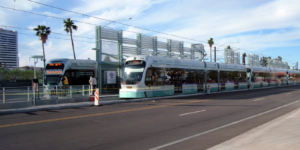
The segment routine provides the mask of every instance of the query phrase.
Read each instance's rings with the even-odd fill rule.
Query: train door
[[[174,79],[174,92],[177,93],[182,93],[182,77],[183,73],[184,73],[182,69],[177,69],[175,70]]]
[[[251,69],[249,68],[247,68],[247,78],[248,88],[250,88],[251,80],[252,76],[251,75]]]

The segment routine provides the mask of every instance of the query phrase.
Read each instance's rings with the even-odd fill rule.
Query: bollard
[[[28,101],[30,101],[30,87],[27,88],[28,92],[27,94],[28,96]]]
[[[95,92],[94,97],[95,95],[94,104],[95,106],[99,106],[100,102],[99,101],[99,89],[97,88],[96,87]]]
[[[207,94],[210,94],[210,85],[207,85]]]
[[[5,103],[5,88],[3,86],[3,103]]]
[[[72,98],[72,86],[70,86],[70,98]]]
[[[82,85],[82,96],[84,96],[84,85]]]

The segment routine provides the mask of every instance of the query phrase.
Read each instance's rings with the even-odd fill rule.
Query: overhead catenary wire
[[[35,30],[27,28],[18,27],[5,25],[0,25],[1,26],[9,28],[12,28],[26,30],[35,31]],[[81,36],[73,35],[73,37],[83,38],[90,39],[94,39],[96,38],[86,37]],[[51,32],[51,34],[63,35],[70,36],[69,34],[64,34],[55,32]]]
[[[70,40],[72,39],[67,39],[56,37],[50,37],[52,36],[48,37],[48,38],[59,39],[66,40]],[[86,41],[78,40],[74,40],[72,41],[77,41],[90,43],[94,43],[96,42]],[[26,35],[37,36],[35,35],[26,33],[22,33],[18,32],[18,34]]]
[[[0,6],[0,8],[10,9],[11,10],[23,12],[32,14],[37,15],[48,17],[57,19],[64,20],[65,18],[56,17],[54,16],[46,15],[38,13],[27,11],[13,8],[2,6]],[[82,21],[74,20],[72,21],[85,24],[96,26],[100,26],[99,25],[86,22]],[[140,33],[138,32],[128,30],[124,30],[123,32]],[[157,37],[166,39],[170,39],[165,37],[160,36],[157,36]],[[192,44],[191,42],[183,41],[181,42],[190,43]],[[116,29],[119,30],[121,29]],[[143,34],[146,35],[148,34]],[[114,29],[113,27],[112,29]],[[150,36],[152,36],[151,34]]]
[[[117,44],[118,43],[114,41],[106,40],[103,39],[101,40],[105,42]],[[48,37],[48,38],[57,39],[70,40],[72,39],[67,39],[56,37],[50,37],[52,36]],[[96,42],[88,41],[76,40],[72,40],[74,41],[85,42],[90,43],[94,43]],[[18,34],[26,35],[35,36],[37,35],[35,35],[26,33],[22,33],[18,32]]]
[[[31,0],[27,0],[30,2],[31,2],[41,5],[57,9],[68,12],[74,13],[80,15],[89,17],[102,20],[117,23],[122,25],[131,27],[139,29],[148,31],[162,34],[176,37],[184,39],[192,40],[193,41],[197,41],[203,43],[201,42],[207,43],[203,41],[202,41],[189,38],[176,35],[163,32],[153,30],[144,28],[142,27],[140,27],[128,24],[115,21],[103,18],[98,17],[85,14],[69,10],[46,4],[38,2]]]
[[[152,32],[163,34],[176,37],[179,38],[190,40],[194,41],[203,42],[206,44],[207,44],[206,42],[189,38],[184,37],[175,35],[162,32],[153,30],[140,27],[124,23],[114,21],[114,22],[122,25],[131,27],[143,30],[146,30]],[[38,2],[31,0],[27,0],[30,2],[31,2],[42,5],[53,8],[73,13],[80,15],[94,18],[99,19],[106,21],[113,21],[113,20],[106,19],[89,15],[76,12],[72,11],[57,7],[53,6]],[[46,17],[50,17],[58,19],[65,19],[63,18],[52,16],[46,15],[33,12],[23,10],[12,8],[1,6],[0,7],[2,8],[9,9],[13,10],[18,11],[29,13],[37,15],[45,16]],[[98,25],[86,22],[74,20],[73,21],[77,22],[91,25],[98,26]],[[137,32],[127,30],[123,32],[126,32],[139,33]],[[55,34],[59,34],[63,35],[65,34],[57,33],[52,33]],[[161,38],[163,38],[167,39],[169,38],[163,37],[159,37]],[[192,42],[188,42],[184,41],[186,43],[190,43]],[[249,51],[243,49],[240,50]],[[85,37],[80,37],[82,38],[87,38]],[[250,51],[249,52],[253,53],[254,52]],[[213,45],[217,45],[219,44],[215,44]],[[76,37],[75,35],[74,37]],[[77,36],[79,37],[81,36]],[[156,36],[158,37],[160,36]]]

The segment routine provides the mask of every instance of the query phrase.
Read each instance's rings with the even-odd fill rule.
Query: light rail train
[[[129,57],[125,63],[121,86],[119,93],[119,98],[138,98],[162,96],[181,94],[206,93],[209,87],[210,92],[217,92],[258,88],[274,87],[300,84],[300,71],[298,71],[287,69],[267,68],[263,67],[239,65],[199,61],[195,60],[190,60],[178,59],[145,55],[137,55],[139,56]]]
[[[95,75],[96,67],[96,61],[92,60],[69,59],[65,59],[61,58],[63,59],[55,59],[49,60],[46,64],[46,68],[44,72],[44,90],[45,96],[57,96],[56,92],[56,88],[62,89],[63,87],[61,80],[61,76],[66,76],[68,80],[70,86],[76,87],[76,86],[73,85],[89,85],[89,81],[90,77]],[[79,86],[80,90],[82,90],[83,89]]]

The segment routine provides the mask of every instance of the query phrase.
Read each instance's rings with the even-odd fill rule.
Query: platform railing
[[[44,87],[39,87],[39,89],[35,91],[32,90],[32,86],[14,87],[2,87],[0,90],[0,103],[17,102],[31,101],[35,98],[39,100],[43,99],[47,99],[56,98],[56,99],[63,98],[71,98],[83,96],[87,96],[91,95],[91,86],[89,85],[73,85],[71,86],[65,86],[65,88],[57,87],[48,91],[44,91]]]

